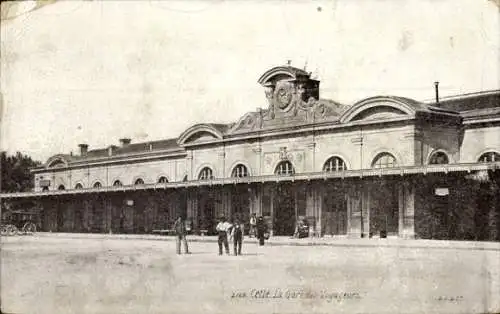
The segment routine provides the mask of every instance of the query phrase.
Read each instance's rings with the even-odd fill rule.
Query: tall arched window
[[[287,161],[283,161],[278,164],[275,170],[275,174],[278,175],[293,175],[295,172],[295,170],[291,162],[286,160]]]
[[[439,151],[432,154],[429,160],[429,164],[447,164],[449,163],[449,159],[446,153]]]
[[[337,157],[330,157],[325,163],[323,167],[323,171],[327,172],[331,172],[347,170],[347,168],[344,161],[341,158]]]
[[[168,181],[167,177],[163,176],[162,176],[158,179],[158,183],[168,183]]]
[[[480,156],[478,162],[486,163],[489,162],[496,162],[500,161],[500,154],[496,152],[492,151],[484,153]]]
[[[209,180],[214,178],[212,169],[208,167],[204,167],[200,172],[198,178],[200,180]]]
[[[234,177],[246,177],[250,174],[248,174],[248,170],[246,166],[242,164],[238,164],[233,168],[231,176]]]
[[[99,182],[95,182],[93,186],[95,188],[101,188],[102,186],[103,185]]]
[[[377,155],[372,163],[372,168],[386,168],[395,167],[397,166],[397,162],[395,157],[392,154],[385,152]]]
[[[75,189],[82,189],[83,187],[84,186],[80,183],[78,183],[75,185]]]
[[[142,185],[144,184],[144,180],[141,178],[139,178],[135,180],[134,185]]]
[[[113,186],[122,186],[123,185],[121,181],[120,180],[116,180],[113,182]]]
[[[58,190],[65,190],[65,186],[63,185],[59,185]]]

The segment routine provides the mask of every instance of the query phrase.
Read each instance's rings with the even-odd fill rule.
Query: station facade
[[[279,66],[266,71],[257,82],[263,86],[268,108],[247,113],[234,123],[226,124],[207,123],[194,125],[174,139],[137,143],[125,138],[115,145],[99,149],[89,149],[88,144],[81,144],[79,154],[60,154],[50,157],[43,166],[33,169],[35,187],[34,192],[3,194],[4,199],[35,199],[42,211],[41,228],[46,231],[73,232],[149,233],[158,229],[169,229],[178,215],[185,216],[193,233],[214,231],[217,219],[222,215],[248,221],[252,212],[264,217],[273,235],[292,236],[297,218],[309,220],[310,236],[385,237],[485,240],[500,240],[500,104],[500,91],[481,92],[423,102],[397,96],[375,96],[347,105],[320,98],[320,83],[303,70],[289,66]]]

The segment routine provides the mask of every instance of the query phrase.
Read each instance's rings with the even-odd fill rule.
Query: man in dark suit
[[[176,235],[176,250],[177,254],[181,254],[181,242],[183,242],[184,249],[184,253],[186,254],[190,254],[188,248],[188,246],[186,236],[187,230],[186,232],[186,227],[184,219],[180,215],[175,222],[174,227],[174,228]]]

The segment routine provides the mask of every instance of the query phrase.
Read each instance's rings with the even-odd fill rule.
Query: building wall
[[[242,164],[246,166],[250,173],[250,175],[259,175],[261,170],[259,165],[260,165],[261,156],[258,143],[234,143],[236,144],[226,145],[225,150],[225,169],[224,171],[225,177],[231,176],[232,171],[237,164]]]
[[[206,167],[210,167],[213,171],[213,175],[215,178],[219,178],[223,177],[223,165],[223,151],[224,153],[223,147],[212,147],[202,147],[195,149],[191,150],[192,154],[191,176],[189,180],[197,180],[199,176],[201,170]]]
[[[56,170],[51,173],[50,169],[45,173],[39,173],[35,175],[35,191],[41,191],[39,184],[41,177],[51,180],[50,190],[58,189],[59,185],[64,185],[65,189],[73,189],[78,182],[85,188],[92,187],[96,182],[100,182],[104,186],[111,186],[116,180],[120,180],[124,186],[134,184],[136,179],[142,178],[146,184],[151,183],[156,183],[160,176],[166,176],[169,182],[181,181],[186,174],[185,163],[185,159],[171,159],[149,162],[124,164],[103,166],[99,166],[59,171]]]
[[[477,162],[482,153],[489,151],[495,151],[500,154],[500,126],[488,126],[490,127],[470,128],[466,129],[464,133],[463,141],[460,152],[460,161],[466,163],[470,163]]]
[[[460,126],[455,126],[437,125],[427,124],[421,128],[421,148],[420,146],[421,153],[420,155],[421,159],[416,163],[424,165],[429,163],[429,158],[435,151],[444,151],[448,156],[450,163],[457,163],[461,162],[460,152],[461,144],[461,133]]]
[[[388,127],[378,129],[356,130],[348,132],[324,134],[318,135],[315,138],[316,144],[315,171],[322,171],[324,163],[331,157],[336,156],[341,157],[349,170],[364,169],[370,169],[375,156],[382,152],[388,152],[395,156],[399,165],[413,165],[414,153],[414,138],[405,135],[412,134],[414,128],[411,124],[406,126]]]
[[[293,164],[296,173],[306,172],[310,171],[312,160],[312,154],[308,149],[307,145],[312,142],[310,138],[306,136],[299,136],[295,137],[276,139],[271,139],[261,142],[262,175],[270,175],[274,174],[276,167],[282,160],[280,156],[280,149],[286,147],[286,152],[288,160]]]
[[[316,144],[315,151],[315,172],[321,172],[325,163],[330,157],[336,156],[341,158],[346,164],[347,170],[359,169],[361,165],[360,161],[361,147],[355,140],[360,137],[360,132],[350,132],[348,133],[337,133],[316,135],[315,140]]]
[[[377,153],[388,152],[395,156],[399,165],[405,166],[427,164],[431,154],[437,151],[447,152],[451,163],[466,162],[475,162],[484,151],[499,150],[500,144],[500,127],[490,127],[467,129],[463,134],[457,126],[429,125],[420,127],[417,135],[413,125],[385,127],[377,129],[367,128],[349,131],[325,133],[284,138],[269,138],[258,142],[228,143],[224,146],[209,146],[195,147],[187,152],[192,158],[167,160],[75,169],[62,171],[57,169],[53,172],[35,174],[35,191],[41,191],[39,183],[42,178],[51,180],[50,189],[57,189],[61,184],[67,189],[74,188],[78,182],[85,188],[91,187],[98,181],[104,186],[111,186],[115,180],[120,180],[125,185],[133,184],[140,177],[147,183],[155,183],[160,176],[166,176],[170,182],[181,181],[186,174],[190,180],[196,180],[202,168],[208,166],[213,169],[215,178],[229,177],[236,164],[240,163],[246,165],[252,175],[272,175],[277,165],[281,160],[280,149],[286,147],[287,156],[294,166],[297,173],[304,172],[320,172],[329,157],[338,156],[344,160],[348,169],[370,169]]]
[[[417,180],[413,183],[416,188],[415,209],[415,232],[417,238],[432,239],[483,240],[498,240],[500,235],[500,208],[498,184],[500,180],[500,175],[490,172],[488,181],[479,181],[466,175],[428,175]],[[449,189],[449,195],[436,195],[435,191],[437,187]]]
[[[398,166],[407,166],[414,165],[414,138],[407,135],[412,133],[415,128],[411,125],[406,126],[396,127],[389,127],[381,129],[374,129],[363,131],[362,137],[363,139],[363,154],[362,165],[364,169],[371,168],[375,158],[379,153],[386,152],[391,153],[396,158]]]

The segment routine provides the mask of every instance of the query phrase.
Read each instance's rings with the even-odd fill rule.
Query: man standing
[[[186,236],[186,228],[184,219],[180,215],[175,222],[174,227],[174,228],[176,235],[176,250],[177,254],[181,254],[181,242],[183,242],[184,246],[184,253],[186,254],[190,254],[188,248],[188,246]]]
[[[221,217],[220,221],[216,227],[216,231],[218,232],[218,237],[219,255],[222,255],[223,251],[222,250],[222,246],[224,243],[224,247],[227,255],[229,255],[229,248],[228,241],[227,237],[229,229],[231,228],[231,224],[230,223],[226,221],[225,217]]]
[[[268,230],[267,225],[264,220],[262,216],[260,216],[257,221],[257,233],[259,241],[259,245],[262,246],[264,245],[264,241],[267,235]]]
[[[238,219],[235,219],[233,225],[232,231],[231,234],[231,238],[233,239],[234,247],[234,256],[241,255],[242,243],[243,235],[243,231]]]
[[[257,221],[256,214],[254,213],[252,213],[250,220],[250,226],[249,237],[256,236],[256,227]]]

